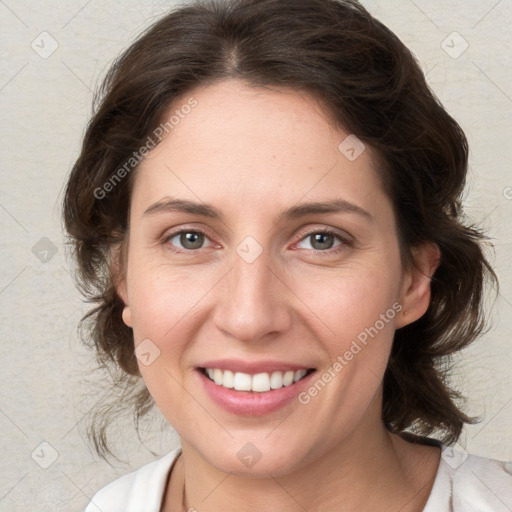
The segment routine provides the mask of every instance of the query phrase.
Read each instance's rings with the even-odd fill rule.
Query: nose
[[[233,267],[218,286],[218,302],[215,312],[214,321],[216,326],[226,335],[241,341],[247,342],[273,338],[289,329],[292,323],[290,297],[291,292],[279,275],[279,271],[270,259],[268,254],[264,251],[255,261],[249,263],[235,253]]]

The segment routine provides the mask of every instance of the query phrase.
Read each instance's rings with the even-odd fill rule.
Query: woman
[[[456,393],[446,384],[447,358],[473,341],[484,329],[482,302],[485,284],[497,278],[482,252],[483,234],[462,222],[461,198],[467,169],[468,147],[463,132],[430,91],[413,56],[394,35],[354,0],[242,0],[191,4],[168,14],[133,44],[112,67],[67,186],[64,207],[65,226],[75,246],[82,286],[98,304],[89,315],[92,339],[100,362],[123,372],[117,379],[133,390],[142,377],[146,389],[134,398],[139,417],[155,404],[180,437],[182,447],[103,488],[93,498],[86,511],[350,511],[498,511],[512,508],[512,478],[503,464],[451,449],[466,423],[475,422],[458,408]],[[93,435],[99,454],[109,451],[103,428]]]

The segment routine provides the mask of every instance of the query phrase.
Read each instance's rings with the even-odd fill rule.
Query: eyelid
[[[188,226],[180,226],[175,229],[171,229],[170,231],[166,231],[162,236],[162,243],[171,245],[169,242],[173,238],[181,234],[191,232],[201,234],[205,236],[209,240],[211,245],[197,249],[181,249],[177,247],[172,246],[174,252],[183,254],[190,253],[190,254],[198,252],[209,247],[215,246],[219,247],[219,244],[213,241],[208,229],[201,227]]]
[[[309,229],[300,233],[296,242],[292,243],[295,245],[301,242],[309,236],[319,233],[324,234],[328,234],[338,238],[341,243],[338,245],[329,249],[324,250],[306,249],[302,249],[308,251],[312,251],[316,253],[329,254],[340,250],[340,247],[346,246],[351,247],[353,246],[355,241],[352,236],[335,228],[324,226],[317,226]]]
[[[294,246],[313,234],[328,234],[337,238],[341,243],[334,247],[326,250],[302,249],[301,250],[311,251],[316,253],[329,254],[340,250],[340,247],[346,246],[351,247],[355,244],[352,236],[345,232],[342,232],[336,228],[325,226],[317,226],[306,230],[301,231],[296,240],[292,245]],[[208,229],[202,227],[186,226],[178,226],[175,230],[167,231],[162,238],[164,243],[169,243],[170,240],[178,235],[189,232],[199,233],[209,240],[211,245],[197,249],[184,249],[174,248],[175,253],[195,253],[212,246],[222,247],[221,245],[213,241]]]

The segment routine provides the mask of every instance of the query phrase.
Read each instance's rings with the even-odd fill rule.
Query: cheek
[[[310,317],[317,316],[326,330],[333,338],[344,339],[356,336],[360,332],[376,323],[384,313],[387,319],[394,320],[397,311],[392,306],[397,301],[399,294],[399,268],[382,265],[386,269],[361,263],[337,269],[327,275],[319,275],[317,279],[311,276],[296,277],[294,288],[298,297],[303,297],[305,302],[311,311]],[[386,322],[386,326],[394,325],[394,322]]]
[[[387,366],[395,329],[395,323],[402,305],[398,304],[400,265],[385,264],[382,259],[380,264],[359,262],[339,270],[327,280],[308,280],[308,283],[298,279],[301,286],[297,293],[304,293],[309,290],[307,305],[313,313],[309,313],[311,331],[316,335],[329,358],[329,367],[324,369],[319,378],[325,377],[334,383],[330,386],[331,401],[341,410],[351,410],[355,418],[361,417],[375,393]],[[336,425],[341,428],[339,422],[344,423],[346,416],[342,415]],[[315,406],[321,409],[325,406],[320,399]]]
[[[187,343],[191,335],[190,319],[194,306],[204,294],[199,288],[201,281],[196,282],[179,272],[172,272],[163,266],[153,266],[147,263],[135,266],[135,257],[133,261],[131,286],[129,295],[135,348],[138,366],[144,381],[157,406],[169,420],[173,416],[173,412],[182,407],[183,394],[180,383],[185,378],[181,367]],[[148,357],[143,355],[149,353],[150,362],[146,364]]]
[[[180,323],[191,311],[205,293],[206,280],[199,273],[170,268],[164,265],[138,264],[134,258],[132,269],[131,284],[129,297],[135,338],[136,343],[145,337],[154,338],[160,340],[171,337],[174,330],[178,328]]]

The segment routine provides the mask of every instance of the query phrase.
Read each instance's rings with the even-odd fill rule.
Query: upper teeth
[[[284,386],[288,386],[304,377],[307,372],[306,368],[294,372],[293,370],[283,372],[279,371],[275,371],[271,373],[261,373],[253,375],[240,372],[233,372],[229,370],[206,368],[207,375],[217,384],[227,388],[234,388],[235,390],[242,391],[267,392],[271,389],[278,389]]]

